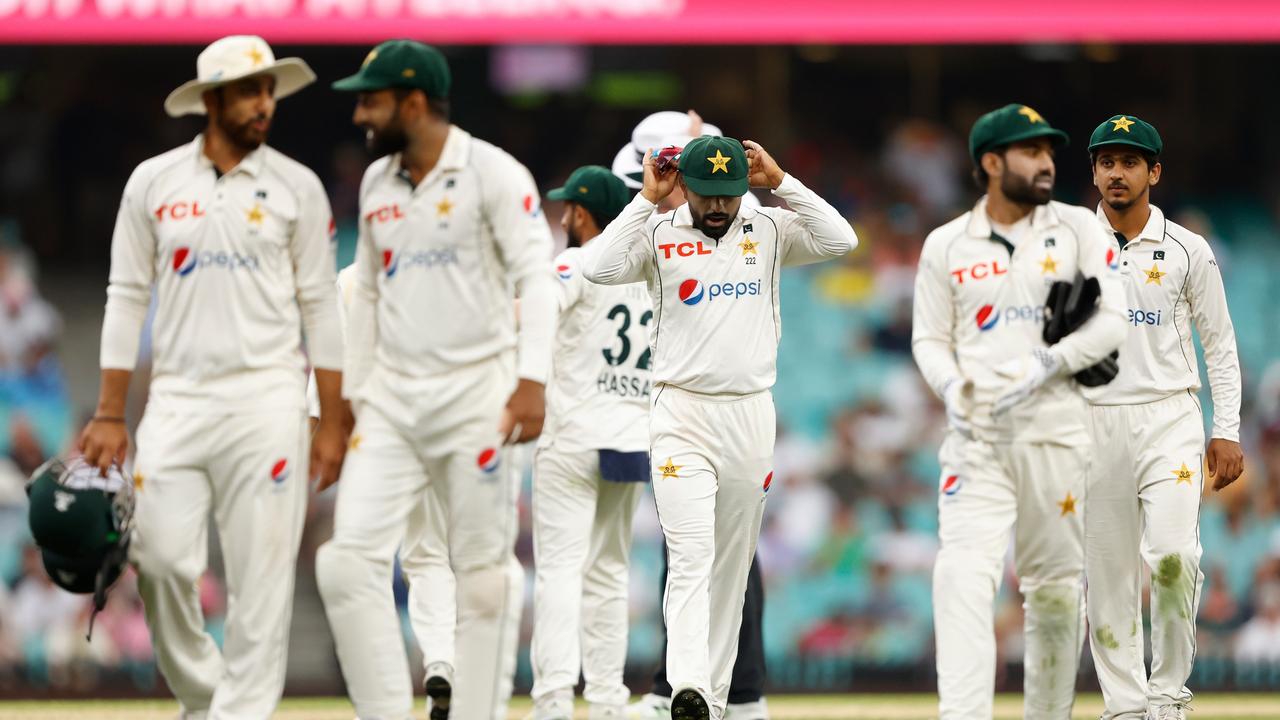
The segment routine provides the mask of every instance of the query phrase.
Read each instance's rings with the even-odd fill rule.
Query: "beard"
[[[1124,211],[1130,208],[1142,197],[1149,191],[1149,187],[1144,187],[1142,191],[1136,194],[1131,194],[1128,199],[1119,199],[1115,200],[1109,199],[1104,200],[1111,209],[1118,211]]]
[[[270,119],[264,115],[257,115],[241,123],[235,123],[220,114],[216,117],[215,121],[222,133],[238,148],[247,152],[255,150],[265,142],[270,128]],[[259,131],[251,126],[257,121],[268,120],[267,130]]]
[[[1005,197],[1016,204],[1031,205],[1046,205],[1052,198],[1052,187],[1045,189],[1039,188],[1034,185],[1035,180],[1041,177],[1053,177],[1046,172],[1031,178],[1028,178],[1006,171],[1001,178],[1001,190]]]
[[[389,155],[401,152],[407,147],[408,139],[403,127],[397,122],[394,121],[381,130],[367,128],[366,144],[369,151],[377,157]]]
[[[710,239],[717,240],[726,235],[732,224],[733,216],[726,213],[709,213],[699,216],[691,217],[693,227],[701,232]],[[708,227],[706,224],[706,219],[723,220],[722,224]]]
[[[572,248],[577,248],[582,246],[582,239],[581,234],[576,227],[570,227],[566,229],[567,247]]]

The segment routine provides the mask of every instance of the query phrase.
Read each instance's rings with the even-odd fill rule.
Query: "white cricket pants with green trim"
[[[412,716],[413,690],[391,588],[393,558],[405,538],[409,514],[421,508],[429,480],[447,512],[449,559],[457,585],[456,664],[450,715],[460,718],[504,718],[511,693],[524,574],[515,556],[519,470],[513,448],[502,447],[498,429],[502,411],[516,383],[509,361],[492,360],[457,369],[444,378],[408,378],[379,367],[370,378],[366,399],[356,408],[358,445],[348,453],[338,491],[334,536],[317,552],[316,573],[349,694],[361,720],[402,720]]]
[[[297,409],[233,414],[193,414],[174,410],[148,409],[139,428],[135,484],[138,488],[132,560],[139,571],[139,583],[158,666],[185,712],[207,711],[210,720],[267,720],[279,702],[284,684],[297,555],[309,489],[308,421],[301,403]],[[198,582],[207,568],[208,520],[211,509],[217,526],[225,568],[228,609],[222,653],[204,629]]]
[[[1105,701],[1104,718],[1143,719],[1149,707],[1191,701],[1192,693],[1184,686],[1191,673],[1196,648],[1195,621],[1204,577],[1200,570],[1199,513],[1203,484],[1204,425],[1200,405],[1190,394],[1185,392],[1148,404],[1091,407],[1095,446],[1086,519],[1086,564],[1091,647]],[[1143,564],[1151,569],[1152,671],[1148,680],[1145,667],[1141,596]]]
[[[1037,443],[993,443],[965,439],[951,432],[940,450],[941,476],[939,506],[940,549],[935,562],[933,594],[941,720],[974,720],[992,718],[995,673],[994,604],[1011,535],[1020,587],[1025,599],[1024,717],[1039,720],[1069,720],[1074,697],[1075,681],[1085,633],[1083,599],[1083,520],[1089,448]]]
[[[746,396],[704,395],[661,384],[655,391],[650,420],[652,482],[660,521],[667,544],[669,567],[663,610],[668,633],[667,675],[674,692],[692,687],[711,700],[713,720],[723,718],[736,654],[747,578],[756,547],[772,465],[776,430],[775,411],[771,393],[765,391]],[[663,466],[676,470],[663,473]]]
[[[580,673],[585,679],[584,699],[595,705],[625,705],[630,695],[623,681],[627,645],[629,568],[633,516],[645,484],[638,482],[609,482],[600,477],[598,451],[567,452],[551,447],[540,448],[535,456],[533,495],[533,532],[535,563],[534,625],[531,650],[534,684],[531,695],[535,702],[567,692],[568,714],[572,714],[572,694]]]

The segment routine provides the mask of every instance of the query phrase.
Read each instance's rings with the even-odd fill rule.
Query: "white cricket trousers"
[[[1074,697],[1075,681],[1085,633],[1083,599],[1083,524],[1089,448],[1037,443],[990,443],[949,434],[939,454],[942,470],[939,505],[940,549],[935,562],[933,590],[940,714],[942,720],[989,720],[992,716],[995,673],[994,604],[1011,535],[1025,616],[1024,717],[1037,720],[1069,720]]]
[[[453,667],[455,663],[456,597],[456,581],[449,563],[447,510],[434,485],[429,480],[424,502],[409,515],[405,538],[400,550],[400,565],[408,587],[408,611],[411,626],[423,656],[424,668],[440,662]]]
[[[556,717],[572,716],[573,692],[581,672],[586,682],[583,697],[591,704],[622,706],[630,699],[623,677],[627,645],[629,560],[632,541],[632,522],[644,483],[605,481],[599,474],[599,451],[567,452],[549,446],[538,450],[534,465],[533,504],[533,531],[535,568],[534,624],[531,651],[534,684],[531,695],[538,707],[550,701]]]
[[[773,400],[768,390],[750,395],[704,395],[661,384],[656,390],[650,417],[652,482],[659,518],[667,544],[669,568],[663,608],[668,635],[667,675],[674,692],[693,687],[710,699],[713,720],[723,718],[736,654],[747,578],[757,542],[772,466],[776,427]]]
[[[1105,702],[1104,718],[1144,718],[1149,706],[1191,702],[1192,694],[1185,686],[1192,669],[1196,646],[1195,622],[1203,580],[1200,569],[1199,512],[1203,484],[1202,463],[1205,440],[1201,407],[1189,393],[1180,393],[1162,400],[1141,405],[1095,406],[1091,410],[1095,446],[1085,527],[1088,612],[1092,652]],[[1141,600],[1142,564],[1151,569],[1152,669],[1150,679],[1146,678]]]
[[[159,669],[186,713],[206,712],[210,720],[267,720],[279,703],[284,683],[297,556],[308,493],[309,476],[308,425],[304,407],[295,409],[233,414],[198,414],[165,409],[148,409],[138,430],[134,480],[137,489],[136,536],[131,551]],[[228,611],[222,652],[205,631],[198,584],[207,567],[208,520],[211,510],[217,526],[225,568]]]
[[[514,554],[519,473],[513,450],[502,446],[498,430],[501,412],[515,385],[515,373],[506,359],[495,359],[456,369],[446,377],[410,378],[378,366],[368,381],[367,398],[358,404],[354,448],[348,452],[339,485],[333,538],[318,550],[315,570],[350,697],[361,720],[403,720],[412,716],[413,690],[391,587],[394,554],[405,539],[409,515],[422,507],[429,480],[447,513],[449,561],[456,581],[456,661],[451,708],[452,717],[480,720],[505,717],[512,685],[524,573]]]

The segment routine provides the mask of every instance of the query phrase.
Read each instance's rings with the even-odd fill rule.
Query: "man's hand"
[[[129,440],[123,417],[92,418],[82,432],[76,446],[88,464],[98,468],[102,477],[106,477],[108,468],[112,465],[123,467],[129,447]]]
[[[655,150],[651,148],[645,152],[643,162],[643,187],[640,193],[645,199],[656,205],[669,195],[675,189],[679,173],[676,169],[672,168],[663,173],[658,172],[654,163],[655,157]]]
[[[993,405],[992,414],[997,417],[1029,399],[1047,381],[1060,373],[1062,368],[1062,361],[1057,354],[1048,349],[1042,348],[1034,350],[1029,359],[1025,361],[1026,369],[1025,374],[996,399]]]
[[[697,138],[703,134],[703,119],[695,110],[691,109],[686,112],[690,122],[688,134],[691,138]]]
[[[322,417],[319,422],[312,437],[310,456],[310,467],[311,477],[317,480],[316,487],[317,492],[322,492],[337,482],[348,444],[348,436],[342,418]]]
[[[754,141],[746,139],[743,143],[748,163],[748,181],[750,187],[776,189],[784,179],[785,173],[763,147]]]
[[[954,379],[944,388],[943,399],[948,426],[953,430],[967,439],[974,439],[973,426],[969,416],[969,408],[971,404],[971,395],[972,383],[968,380]]]
[[[1209,443],[1206,453],[1206,462],[1208,473],[1213,482],[1213,489],[1217,491],[1229,486],[1241,476],[1244,468],[1244,458],[1240,443],[1222,438],[1213,438]]]
[[[520,379],[517,388],[510,398],[503,413],[499,428],[500,433],[505,443],[521,443],[536,439],[541,433],[545,415],[545,392],[543,384],[528,379]]]

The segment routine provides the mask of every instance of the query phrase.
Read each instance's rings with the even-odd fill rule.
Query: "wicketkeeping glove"
[[[1085,278],[1081,273],[1077,272],[1074,282],[1056,281],[1051,287],[1046,303],[1046,318],[1042,337],[1047,344],[1053,345],[1080,327],[1091,318],[1096,311],[1100,295],[1100,287],[1096,278]],[[1073,376],[1080,384],[1090,387],[1105,385],[1112,381],[1118,373],[1118,349],[1099,362],[1078,372]]]

